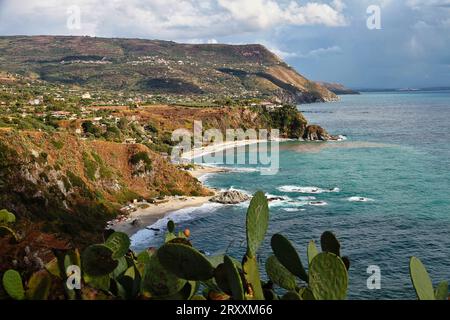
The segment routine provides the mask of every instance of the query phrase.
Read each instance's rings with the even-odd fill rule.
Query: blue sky
[[[311,79],[343,83],[352,87],[413,87],[450,86],[450,0],[271,0],[47,0],[0,0],[0,35],[35,34],[70,35],[86,35],[108,37],[134,37],[196,43],[262,43],[279,55],[300,72]],[[373,4],[380,7],[381,29],[369,30],[366,22],[369,16],[366,9]]]

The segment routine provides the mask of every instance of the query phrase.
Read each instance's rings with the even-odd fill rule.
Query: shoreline
[[[292,139],[278,138],[272,140],[264,139],[260,140],[258,139],[250,139],[234,141],[228,141],[220,143],[210,145],[198,148],[195,148],[192,150],[181,154],[180,159],[184,160],[188,160],[190,161],[199,157],[202,157],[206,155],[227,150],[232,148],[243,147],[260,143],[277,142],[295,141]]]
[[[204,204],[209,202],[217,193],[215,189],[207,188],[215,193],[211,196],[198,197],[190,196],[175,196],[167,197],[159,203],[153,204],[145,203],[149,207],[144,208],[140,208],[126,216],[124,220],[110,222],[107,228],[120,232],[124,232],[130,237],[140,231],[148,228],[159,220],[176,211],[187,208],[195,208],[200,207]],[[217,152],[220,152],[232,148],[243,147],[260,143],[266,143],[271,141],[284,142],[293,140],[291,139],[278,138],[274,140],[242,140],[229,142],[225,142],[211,145],[200,148],[196,148],[188,152],[182,153],[180,157],[182,160],[191,161],[199,157]],[[195,164],[195,169],[186,171],[194,177],[200,180],[201,178],[211,174],[225,173],[231,170],[221,167],[210,166],[207,164]],[[139,221],[135,225],[133,221]]]
[[[126,234],[130,237],[141,230],[146,229],[170,213],[183,209],[200,207],[204,204],[209,202],[214,195],[210,196],[199,197],[189,196],[173,196],[165,198],[162,202],[154,204],[147,204],[148,208],[140,208],[128,215],[125,220],[111,223],[108,227],[115,231],[122,232]],[[208,174],[228,172],[228,170],[222,168],[218,168],[201,166],[196,166],[195,170],[188,171],[192,176],[198,179]],[[136,220],[140,222],[137,225],[132,223]],[[214,192],[216,190],[210,189]]]

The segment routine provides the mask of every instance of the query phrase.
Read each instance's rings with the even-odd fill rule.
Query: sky
[[[261,43],[274,52],[305,76],[313,80],[338,82],[354,88],[411,88],[441,86],[450,86],[450,0],[77,0],[0,0],[0,35],[85,35],[103,37],[119,37],[170,40],[186,43],[225,43],[232,44]]]

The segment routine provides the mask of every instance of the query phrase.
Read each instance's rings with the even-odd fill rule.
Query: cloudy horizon
[[[450,0],[309,0],[305,1],[291,0],[137,0],[56,0],[30,1],[0,0],[0,35],[81,35],[169,40],[187,43],[223,43],[230,44],[261,43],[278,55],[308,78],[319,81],[338,82],[355,88],[390,88],[450,86]],[[380,7],[381,29],[369,29],[366,22],[371,15],[366,9],[373,5]]]

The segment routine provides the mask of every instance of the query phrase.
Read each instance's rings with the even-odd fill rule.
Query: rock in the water
[[[215,196],[210,201],[220,203],[224,204],[237,204],[249,200],[250,198],[249,196],[243,193],[236,190],[230,190],[221,193]]]
[[[304,134],[303,139],[307,141],[325,141],[332,140],[333,138],[326,130],[321,127],[317,125],[310,125],[308,126],[307,126]]]

